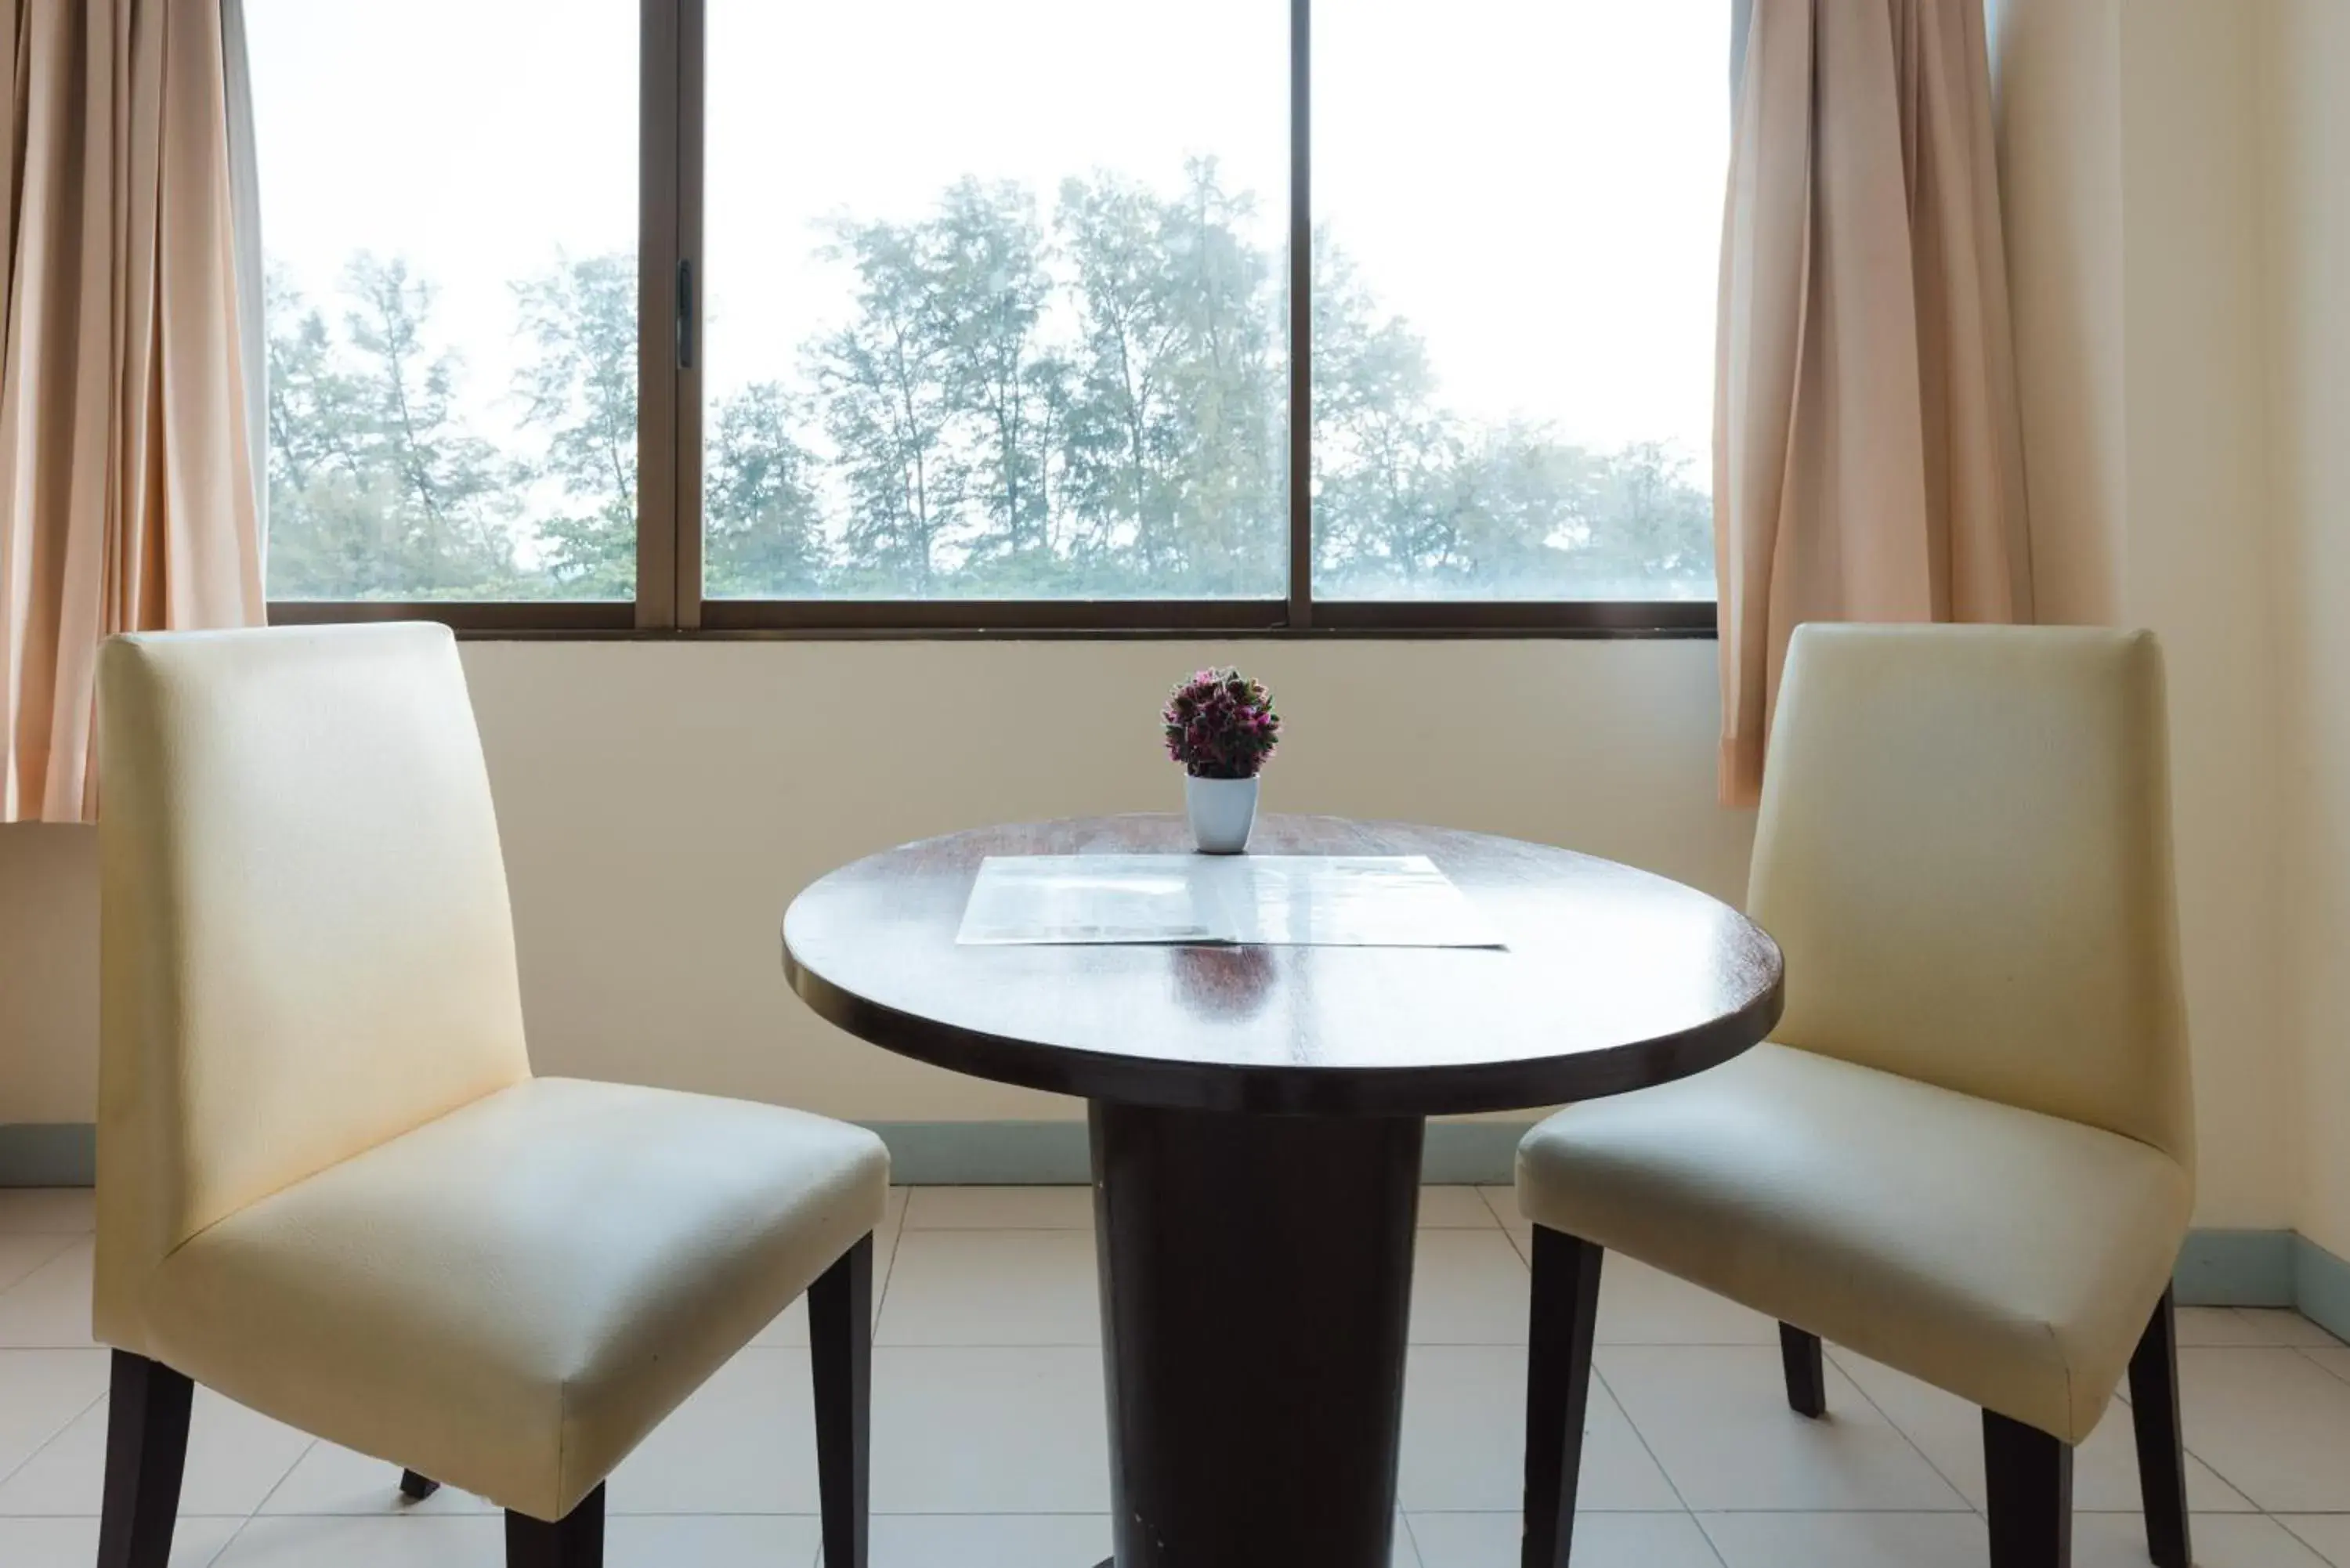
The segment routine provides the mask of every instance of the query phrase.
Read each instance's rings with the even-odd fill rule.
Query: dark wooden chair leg
[[[1779,1331],[1787,1397],[1791,1409],[1807,1418],[1817,1419],[1825,1413],[1824,1358],[1820,1337],[1781,1322]]]
[[[823,1559],[827,1568],[867,1568],[868,1549],[869,1417],[871,1366],[873,1237],[868,1233],[830,1267],[807,1291],[818,1463]]]
[[[559,1521],[550,1523],[511,1510],[505,1513],[506,1568],[602,1568],[606,1490],[601,1484]]]
[[[168,1568],[184,1464],[193,1388],[190,1380],[162,1365],[119,1349],[112,1353],[102,1509],[98,1559],[99,1568]]]
[[[441,1483],[411,1469],[404,1469],[400,1481],[400,1490],[408,1500],[420,1501],[429,1498],[440,1490]]]
[[[1982,1414],[1991,1568],[2068,1568],[2071,1563],[2073,1449],[2057,1438],[1986,1409]]]
[[[2129,1364],[2128,1377],[2149,1556],[2156,1568],[2189,1568],[2192,1557],[2177,1366],[2177,1345],[2173,1293],[2165,1289]]]
[[[1566,1568],[1570,1557],[1604,1249],[1594,1243],[1537,1225],[1534,1231],[1522,1568]]]

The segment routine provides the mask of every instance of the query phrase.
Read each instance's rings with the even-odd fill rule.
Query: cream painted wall
[[[0,825],[0,1122],[88,1121],[95,1106],[97,1071],[97,881],[94,830],[72,825]]]
[[[1076,1104],[939,1073],[871,1049],[819,1023],[787,993],[777,964],[776,923],[790,892],[844,859],[905,839],[996,819],[1164,806],[1176,797],[1176,777],[1156,753],[1151,714],[1170,679],[1204,661],[1239,658],[1276,686],[1294,732],[1267,784],[1269,806],[1437,820],[1567,845],[1652,867],[1734,900],[1742,891],[1752,820],[1712,803],[1716,684],[1711,643],[1467,642],[1194,645],[1172,643],[476,643],[464,649],[508,855],[533,1049],[542,1069],[765,1097],[874,1121],[1065,1116]],[[0,940],[19,961],[0,997],[0,1121],[83,1120],[90,1115],[94,909],[86,829],[0,830]],[[2250,1193],[2234,1174],[2265,1157],[2218,1130],[2243,1063],[2205,1038],[2202,1090],[2210,1223],[2280,1223],[2280,1198]]]
[[[848,1117],[913,1120],[1073,1116],[1077,1104],[958,1077],[874,1051],[818,1023],[786,992],[779,969],[777,923],[790,893],[839,862],[907,839],[999,820],[1170,806],[1180,779],[1156,751],[1155,711],[1171,680],[1203,663],[1237,659],[1275,688],[1291,733],[1266,782],[1267,807],[1425,819],[1555,842],[1638,862],[1734,898],[1742,891],[1752,817],[1712,804],[1716,690],[1711,643],[1464,642],[1193,645],[1166,642],[993,643],[473,644],[466,651],[509,856],[533,1051],[546,1069],[780,1099]]]
[[[2283,1045],[2281,861],[2284,847],[2274,807],[2281,733],[2271,595],[2272,535],[2266,488],[2255,56],[2257,6],[2196,0],[2126,0],[2122,36],[2126,524],[2122,619],[2154,628],[2163,636],[2169,676],[2182,947],[2199,1062],[2199,1127],[2207,1154],[2201,1175],[2206,1214],[2272,1219],[2293,1179],[2293,1140],[2276,1135],[2293,1100],[2291,1052]]]
[[[784,986],[777,926],[790,893],[839,862],[900,841],[990,821],[1169,806],[1180,798],[1178,776],[1156,752],[1155,711],[1171,680],[1207,661],[1240,659],[1276,688],[1293,735],[1267,780],[1268,807],[1426,819],[1568,845],[1648,866],[1734,899],[1742,894],[1752,816],[1712,803],[1717,691],[1711,642],[1448,642],[1195,645],[1178,643],[473,643],[464,649],[507,851],[533,1051],[542,1069],[784,1100],[848,1117],[904,1120],[1076,1116],[1076,1103],[956,1077],[869,1049],[818,1023]],[[0,1122],[88,1119],[94,1082],[93,857],[87,829],[1,829],[0,840]]]
[[[2153,624],[2171,652],[2182,902],[2203,1143],[2203,1224],[2303,1225],[2350,1255],[2350,1161],[2336,1130],[2350,1100],[2350,982],[2337,956],[2350,924],[2350,639],[2325,591],[2345,581],[2346,263],[2344,116],[2328,93],[2350,75],[2350,8],[2334,0],[2002,0],[1997,19],[2002,149],[2040,596],[2050,618]],[[1751,820],[1713,805],[1714,650],[1706,643],[1339,643],[1317,644],[473,644],[466,649],[506,836],[535,1048],[546,1068],[774,1097],[869,1120],[1065,1116],[1073,1105],[935,1074],[849,1042],[811,1020],[783,989],[774,933],[788,892],[835,863],[897,840],[1004,816],[1153,807],[1174,799],[1174,779],[1151,749],[1149,713],[1170,675],[1214,657],[1241,657],[1279,688],[1296,735],[1269,783],[1271,805],[1422,817],[1563,843],[1635,861],[1732,898],[1742,887]],[[0,1122],[86,1119],[91,1100],[93,901],[88,835],[74,829],[0,828]],[[1042,701],[1075,722],[1028,724],[1014,716]]]
[[[2281,826],[2286,844],[2286,1023],[2295,1052],[2297,1092],[2289,1127],[2299,1135],[2296,1228],[2339,1257],[2350,1257],[2350,621],[2342,601],[2350,586],[2350,8],[2337,0],[2272,0],[2264,6],[2259,64],[2263,142],[2271,502],[2280,535],[2274,574],[2281,701],[2289,715],[2281,773]]]
[[[2020,391],[2027,429],[2027,480],[2035,600],[2042,619],[2099,625],[2120,620],[2126,504],[2124,401],[2111,390],[2124,357],[2120,0],[1995,0],[1992,28],[1998,146]]]
[[[2279,1134],[2293,1099],[2293,1055],[2285,1040],[2282,848],[2276,808],[2282,744],[2266,469],[2256,3],[2216,5],[2207,0],[2002,0],[1995,21],[2011,280],[2016,311],[2035,573],[2043,618],[2152,626],[2163,638],[2169,670],[2178,873],[2202,1153],[2199,1217],[2204,1224],[2272,1225],[2282,1221],[2295,1183],[2293,1139]]]

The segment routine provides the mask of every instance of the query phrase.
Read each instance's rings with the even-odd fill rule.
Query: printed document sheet
[[[1496,948],[1505,945],[1489,920],[1427,857],[1132,855],[988,857],[975,881],[956,940],[964,945],[1112,944],[1198,944]]]

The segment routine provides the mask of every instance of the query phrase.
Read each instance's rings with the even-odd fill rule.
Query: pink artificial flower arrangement
[[[1167,753],[1195,777],[1212,779],[1255,778],[1275,750],[1281,723],[1270,693],[1263,684],[1227,668],[1200,670],[1174,690],[1162,713]]]

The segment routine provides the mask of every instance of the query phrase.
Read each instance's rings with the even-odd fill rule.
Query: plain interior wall
[[[2350,621],[2338,597],[2350,584],[2350,7],[2336,0],[2269,0],[2261,38],[2258,99],[2263,108],[2263,201],[2269,286],[2267,329],[2271,503],[2280,535],[2275,569],[2280,701],[2291,716],[2281,770],[2281,830],[2289,847],[2284,890],[2287,1028],[2296,1053],[2297,1229],[2340,1258],[2350,1251]]]
[[[2303,1226],[2336,1252],[2350,1252],[2350,1161],[2332,1130],[2350,1098],[2341,939],[2350,932],[2350,637],[2324,614],[2326,586],[2345,582],[2345,259],[2343,115],[2328,90],[2350,77],[2349,9],[2332,0],[2001,0],[1997,20],[2003,159],[2040,600],[2049,618],[2152,624],[2172,661],[2180,878],[2203,1154],[2201,1223]],[[1002,817],[1171,805],[1177,781],[1152,747],[1150,712],[1171,677],[1211,658],[1238,658],[1274,684],[1296,728],[1267,785],[1269,805],[1421,817],[1567,844],[1634,861],[1732,898],[1740,890],[1752,820],[1713,805],[1714,650],[1710,643],[1468,642],[1386,643],[479,643],[466,649],[508,843],[533,1040],[545,1068],[774,1097],[876,1121],[1074,1115],[1074,1105],[931,1072],[846,1040],[809,1019],[783,989],[775,929],[787,893],[832,864],[897,840]],[[94,880],[87,830],[6,826],[0,842],[0,1122],[88,1119],[94,1072]]]
[[[2126,484],[2123,620],[2155,628],[2164,638],[2169,679],[2182,947],[2203,1083],[2198,1099],[2206,1212],[2272,1220],[2293,1181],[2293,1138],[2277,1136],[2293,1096],[2292,1051],[2284,1038],[2281,834],[2275,804],[2282,736],[2272,596],[2272,526],[2267,504],[2256,88],[2257,5],[2209,4],[2209,0],[2126,0],[2122,39]]]
[[[999,820],[1180,806],[1180,775],[1159,752],[1156,711],[1172,680],[1204,663],[1238,660],[1275,688],[1292,736],[1266,778],[1266,807],[1430,820],[1558,843],[1645,865],[1734,900],[1742,895],[1752,815],[1714,805],[1715,647],[1708,641],[1461,641],[1194,644],[1177,642],[478,642],[464,648],[508,858],[533,1053],[540,1069],[770,1098],[862,1120],[956,1120],[1076,1116],[1077,1103],[963,1078],[888,1055],[823,1025],[789,993],[780,971],[779,918],[791,892],[842,861],[907,839]],[[94,835],[80,827],[5,827],[0,842],[0,1122],[88,1120],[95,1096]]]
[[[533,1051],[543,1069],[780,1099],[839,1116],[879,1121],[1080,1116],[1076,1102],[967,1079],[889,1055],[823,1025],[788,993],[780,971],[778,922],[789,894],[837,864],[895,843],[994,821],[1180,806],[1180,774],[1159,752],[1156,712],[1171,681],[1204,663],[1238,661],[1274,689],[1289,737],[1265,778],[1265,807],[1429,820],[1555,842],[1644,864],[1734,899],[1742,892],[1752,817],[1712,804],[1716,683],[1711,642],[1467,641],[1192,644],[1171,642],[782,642],[671,645],[492,643],[465,649],[509,856]]]
[[[94,830],[84,826],[49,824],[0,825],[0,1122],[86,1122],[93,1117],[97,1095],[98,981],[98,888]]]
[[[2119,0],[1995,0],[1992,23],[1997,138],[2020,398],[2026,429],[2026,479],[2035,602],[2040,619],[2074,625],[2120,621],[2126,508],[2124,403],[2113,391],[2124,354],[2120,30]]]
[[[2016,311],[2035,581],[2043,619],[2147,625],[2163,636],[2168,670],[2182,948],[2196,1064],[2201,1223],[2255,1227],[2280,1223],[2295,1181],[2293,1138],[2281,1135],[2294,1092],[2293,1053],[2285,1038],[2282,836],[2276,808],[2284,717],[2279,703],[2266,465],[2256,5],[2210,5],[2207,0],[2002,0],[1994,17],[2011,282]]]

